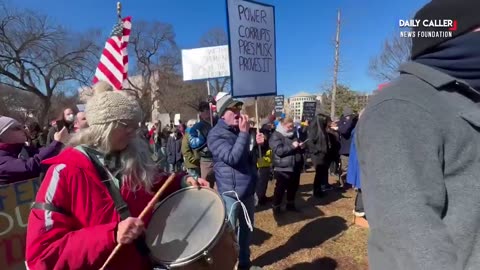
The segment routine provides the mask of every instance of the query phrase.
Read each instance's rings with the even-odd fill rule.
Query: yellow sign
[[[25,270],[25,259],[26,233],[28,217],[30,210],[30,206],[34,199],[41,182],[37,178],[27,180],[7,185],[0,185],[0,265],[2,270]]]

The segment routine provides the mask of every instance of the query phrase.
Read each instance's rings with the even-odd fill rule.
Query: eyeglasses
[[[229,110],[235,113],[237,113],[241,112],[241,111],[243,107],[242,105],[237,105],[233,106],[226,109]]]
[[[137,123],[135,122],[126,122],[119,120],[121,121],[117,121],[118,123],[126,129],[137,130],[139,127]]]

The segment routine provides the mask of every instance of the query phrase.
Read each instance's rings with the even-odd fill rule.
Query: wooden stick
[[[260,132],[260,122],[258,112],[258,101],[256,96],[255,98],[255,111],[256,117],[255,115],[256,120],[257,132],[258,135]],[[258,149],[258,154],[260,159],[262,158],[261,147],[260,145],[257,145]]]
[[[150,212],[158,201],[163,193],[169,185],[175,179],[175,175],[173,172],[166,181],[150,201],[141,213],[138,218],[143,220],[146,214]],[[104,270],[108,264],[112,261],[113,258],[118,252],[122,246],[120,242],[111,253],[104,264],[103,265],[100,269],[100,270]]]

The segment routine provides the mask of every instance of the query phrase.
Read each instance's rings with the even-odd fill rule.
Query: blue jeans
[[[178,162],[175,164],[169,164],[169,172],[172,173],[176,173],[182,171],[182,164],[183,166],[182,162]]]
[[[245,219],[243,210],[240,203],[234,203],[238,201],[230,196],[222,195],[224,201],[226,206],[226,213],[231,224],[236,229],[238,242],[239,246],[239,259],[238,268],[248,268],[251,266],[250,255],[250,246],[252,239],[253,232],[249,228],[247,224]],[[253,196],[241,201],[244,203],[248,213],[248,215],[252,223],[252,228],[254,225],[254,221],[255,201],[254,196]]]

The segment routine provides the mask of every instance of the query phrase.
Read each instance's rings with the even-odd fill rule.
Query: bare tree
[[[164,73],[156,82],[158,91],[156,94],[157,98],[155,101],[158,105],[159,112],[164,113],[168,113],[173,119],[173,114],[180,113],[183,119],[190,118],[195,118],[197,112],[199,101],[207,99],[207,90],[205,85],[201,82],[184,82],[182,78],[179,74]]]
[[[166,84],[165,78],[175,73],[180,63],[180,55],[175,40],[175,34],[173,28],[170,24],[159,22],[138,22],[131,35],[130,48],[133,52],[133,56],[136,64],[134,68],[133,76],[128,79],[130,87],[124,90],[130,90],[137,98],[144,112],[144,120],[150,119],[152,112],[156,100],[162,107],[166,106],[158,96],[165,95],[166,88],[161,85]]]
[[[200,46],[205,47],[217,46],[228,45],[228,40],[227,35],[222,28],[213,28],[207,32],[201,37],[200,42]],[[224,78],[220,78],[214,79],[209,80],[211,91],[211,95],[214,96],[219,92],[228,92],[231,86],[231,81],[229,77]]]
[[[410,55],[411,51],[411,46],[412,42],[411,38],[406,38],[400,37],[397,33],[397,35],[390,39],[388,39],[384,42],[383,49],[381,53],[370,60],[369,69],[369,74],[374,78],[380,82],[390,81],[395,78],[398,74],[398,69],[400,65],[409,60]]]
[[[38,117],[42,109],[41,99],[33,93],[18,90],[4,85],[0,85],[0,115],[8,116],[18,120],[19,122],[24,123],[31,121],[35,121],[40,123]],[[62,113],[65,108],[70,108],[75,109],[75,105],[79,103],[78,93],[71,94],[70,91],[62,91],[59,89],[61,91],[56,91],[51,98],[51,105],[48,113],[45,118],[49,120],[56,119]]]
[[[59,26],[51,23],[48,18],[30,11],[18,11],[0,4],[0,83],[23,91],[32,93],[38,97],[42,106],[39,116],[40,122],[44,123],[51,106],[52,98],[57,89],[64,85],[74,83],[89,83],[98,59],[96,55],[99,50],[90,37],[84,37],[78,34],[71,33]]]
[[[269,116],[275,108],[275,97],[273,96],[266,96],[264,97],[258,97],[258,101],[257,99],[258,105],[258,114],[260,119]]]
[[[30,113],[34,114],[38,113],[39,106],[38,105],[39,101],[38,97],[31,93],[25,92],[20,92],[16,89],[4,85],[0,85],[0,115],[11,117],[17,120],[22,123],[25,123]]]

